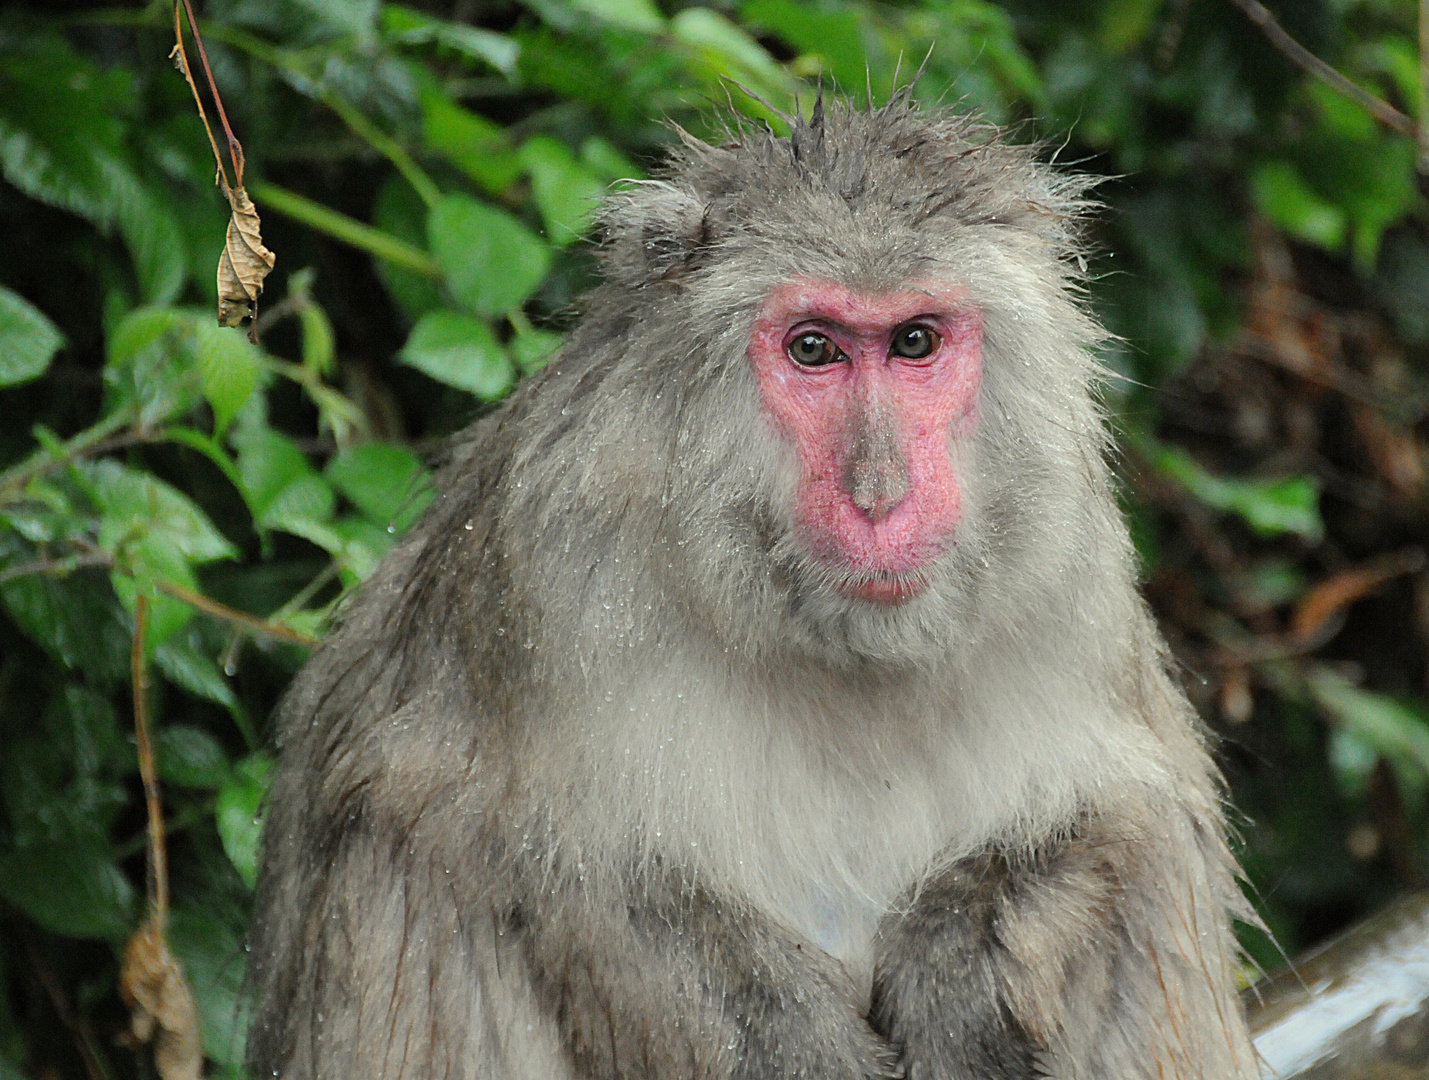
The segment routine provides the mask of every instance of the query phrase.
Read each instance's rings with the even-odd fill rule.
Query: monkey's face
[[[811,279],[781,286],[768,298],[754,325],[749,352],[764,409],[795,450],[800,468],[794,512],[797,540],[835,589],[846,597],[883,605],[899,605],[927,587],[930,567],[952,542],[963,500],[950,454],[950,439],[969,433],[976,420],[981,375],[982,323],[976,308],[954,291],[928,287],[877,293],[858,292],[831,281]]]

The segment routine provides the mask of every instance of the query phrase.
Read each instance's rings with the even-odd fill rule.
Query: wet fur
[[[461,438],[427,518],[375,574],[297,681],[282,711],[252,954],[257,1010],[248,1048],[254,1075],[525,1078],[860,1077],[1230,1080],[1255,1074],[1234,991],[1228,913],[1242,907],[1224,842],[1216,777],[1187,702],[1166,674],[1160,640],[1136,592],[1130,547],[1111,492],[1091,349],[1101,333],[1079,304],[1074,271],[1086,184],[968,119],[899,101],[870,115],[838,106],[796,125],[792,140],[741,129],[721,148],[686,139],[663,177],[613,197],[602,219],[605,276],[560,357]],[[811,273],[869,291],[932,280],[960,284],[984,314],[984,375],[976,426],[949,439],[965,502],[955,546],[928,571],[929,588],[898,608],[844,599],[792,537],[794,458],[763,417],[745,353],[752,320],[774,286]]]

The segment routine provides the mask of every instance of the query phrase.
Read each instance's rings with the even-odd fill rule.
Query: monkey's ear
[[[607,280],[630,287],[639,287],[659,281],[675,280],[696,268],[713,238],[711,206],[687,191],[663,181],[645,181],[611,199],[600,218],[599,258]]]

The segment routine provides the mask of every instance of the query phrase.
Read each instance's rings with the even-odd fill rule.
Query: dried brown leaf
[[[218,321],[221,326],[232,327],[255,315],[257,299],[262,292],[264,280],[274,267],[276,256],[262,243],[259,214],[242,185],[231,188],[224,186],[232,211],[224,249],[218,267]]]
[[[155,1065],[162,1080],[197,1080],[202,1074],[203,1060],[198,1014],[192,993],[177,961],[170,952],[158,920],[150,918],[130,939],[126,947],[120,978],[120,993],[131,1012],[131,1030],[140,1042],[153,1042]]]

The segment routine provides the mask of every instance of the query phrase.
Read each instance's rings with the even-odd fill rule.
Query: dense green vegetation
[[[266,724],[274,703],[345,592],[363,579],[429,499],[429,463],[447,436],[493,405],[558,347],[574,298],[593,281],[586,232],[594,197],[655,167],[672,122],[718,138],[726,108],[779,122],[732,82],[779,108],[812,96],[812,78],[881,100],[928,56],[915,96],[980,110],[1106,180],[1091,300],[1121,340],[1106,352],[1108,403],[1123,434],[1126,498],[1154,603],[1207,721],[1220,735],[1253,896],[1284,949],[1295,951],[1424,879],[1429,853],[1429,576],[1423,568],[1429,441],[1429,219],[1413,144],[1293,65],[1227,0],[815,0],[407,0],[208,0],[199,12],[208,53],[277,265],[259,308],[258,345],[214,323],[215,274],[228,215],[192,96],[171,62],[171,3],[107,7],[80,0],[27,0],[0,11],[0,984],[0,1076],[138,1076],[116,985],[121,948],[144,914],[146,820],[132,723],[131,650],[138,597],[146,598],[147,701],[167,817],[173,942],[197,997],[205,1052],[218,1073],[237,1073],[243,1049],[243,942],[267,767]],[[1275,8],[1299,41],[1414,119],[1424,115],[1413,0],[1285,0]],[[1277,950],[1247,931],[1250,955],[1270,966]]]

